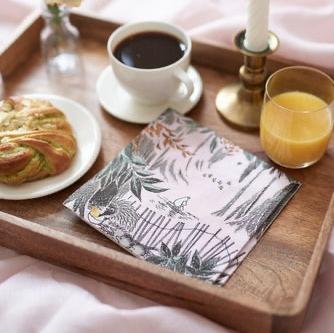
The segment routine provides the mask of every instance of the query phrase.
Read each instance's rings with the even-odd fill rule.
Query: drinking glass
[[[324,154],[329,143],[333,127],[334,99],[334,81],[326,74],[316,69],[303,66],[285,67],[271,75],[267,81],[266,85],[260,125],[260,136],[262,146],[269,158],[276,163],[282,166],[290,168],[303,168],[311,165],[317,162]]]

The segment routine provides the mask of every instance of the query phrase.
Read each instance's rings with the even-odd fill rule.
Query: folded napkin
[[[292,196],[298,190],[300,183],[288,177],[270,164],[260,159],[223,138],[219,138],[212,130],[201,126],[189,118],[183,116],[172,110],[168,110],[149,125],[129,144],[118,154],[114,160],[67,199],[64,204],[91,226],[137,257],[169,269],[216,284],[224,284]]]

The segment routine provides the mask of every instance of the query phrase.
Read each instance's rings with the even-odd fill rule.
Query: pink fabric
[[[0,332],[41,332],[45,333],[60,332],[131,332],[188,332],[225,333],[230,331],[202,317],[185,310],[163,306],[88,278],[0,247]],[[180,24],[192,34],[221,44],[230,45],[234,33],[244,26],[246,1],[236,0],[173,0],[102,0],[98,1],[86,0],[84,4],[85,9],[93,10],[108,18],[123,21],[139,19],[163,19]],[[280,36],[281,46],[276,56],[328,67],[334,69],[334,4],[333,0],[271,0],[270,28]],[[334,322],[334,235],[333,233],[314,291],[302,333],[332,333]],[[0,44],[18,22],[25,16],[29,5],[36,3],[40,0],[2,0],[0,15]]]
[[[178,332],[196,332],[217,333],[230,332],[204,318],[185,310],[162,306],[145,299],[85,277],[23,255],[19,255],[13,251],[0,247],[0,332],[22,333],[27,332],[60,333],[87,332],[107,332],[122,333],[133,332],[140,333],[157,332],[161,333]]]
[[[147,20],[165,20],[179,25],[184,28],[192,35],[228,47],[232,47],[233,35],[245,27],[246,17],[246,0],[240,0],[151,0],[140,0],[140,6],[138,0],[117,0],[109,1],[104,0],[100,1],[85,1],[84,9],[96,11],[104,17],[117,21],[126,22],[140,19]],[[275,57],[303,62],[334,69],[334,22],[333,18],[334,12],[334,0],[271,0],[270,5],[270,13],[269,28],[279,36],[281,42],[279,50],[274,55]]]

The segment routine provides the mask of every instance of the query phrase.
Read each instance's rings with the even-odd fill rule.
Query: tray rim
[[[29,54],[39,47],[39,34],[43,26],[43,20],[40,9],[36,9],[26,17],[9,38],[0,48],[0,71],[4,77],[9,76],[18,66],[22,64]],[[235,49],[229,48],[212,41],[204,41],[203,39],[191,37],[192,43],[192,60],[194,63],[222,70],[225,72],[236,75],[243,61],[243,55]],[[110,20],[96,14],[85,12],[78,9],[71,11],[71,21],[78,27],[83,38],[91,38],[97,36],[93,30],[86,27],[85,23],[90,21],[90,26],[98,25],[107,27],[109,29],[102,34],[98,34],[98,38],[107,39],[111,31],[119,27],[121,23]],[[269,73],[286,66],[298,65],[313,66],[306,62],[290,60],[269,56],[267,59],[267,69]],[[334,78],[334,69],[318,66],[316,67]],[[221,61],[222,53],[228,65]],[[26,39],[29,35],[30,40]]]
[[[306,308],[329,236],[334,216],[334,195],[333,195],[323,222],[301,285],[297,295],[290,307],[283,310],[270,311],[269,307],[253,303],[240,298],[235,302],[232,295],[227,292],[220,292],[217,297],[217,287],[185,276],[181,274],[172,272],[125,254],[113,250],[86,240],[81,240],[76,237],[67,234],[6,213],[0,211],[0,231],[5,232],[11,229],[25,232],[41,238],[55,239],[64,245],[80,248],[79,242],[83,250],[88,250],[91,254],[100,255],[121,265],[128,265],[136,269],[140,268],[144,272],[160,276],[172,283],[177,283],[182,286],[191,288],[215,298],[225,301],[229,304],[238,304],[247,310],[271,316],[273,326],[276,317],[289,319],[302,315]],[[8,77],[16,68],[22,64],[29,54],[38,48],[39,34],[42,27],[42,20],[39,9],[32,13],[21,25],[12,38],[0,51],[0,70]],[[218,59],[222,53],[228,58],[234,57],[233,66],[227,71],[235,72],[242,60],[242,56],[235,51],[221,47],[216,44],[193,40],[194,46],[194,62],[205,65],[213,59]],[[73,12],[71,18],[75,23],[81,25],[83,38],[94,36],[82,26],[83,22],[90,20],[92,25],[97,23],[115,28],[120,24],[90,14]],[[289,62],[271,59],[268,64],[269,71],[292,64]],[[14,65],[9,66],[9,59],[18,52],[20,56],[16,57]],[[211,62],[210,66],[226,71],[226,66],[218,63],[213,66]],[[202,55],[209,51],[213,53],[212,57],[201,59]],[[3,236],[0,236],[0,244],[6,243]],[[187,298],[186,301],[197,302],[196,300]],[[332,76],[332,71],[324,70]],[[38,256],[38,253],[33,253],[32,256]],[[31,38],[28,43],[27,35]],[[153,291],[157,293],[162,293],[158,290]],[[73,266],[81,268],[79,264]],[[140,266],[136,265],[140,260]],[[5,246],[11,247],[7,243]],[[172,298],[172,294],[167,294]],[[128,280],[126,283],[131,284]]]
[[[21,230],[25,230],[27,232],[26,236],[33,234],[37,235],[42,238],[46,238],[49,240],[55,239],[65,245],[90,251],[92,253],[111,259],[118,264],[124,264],[140,271],[154,275],[162,275],[169,280],[177,283],[185,287],[190,286],[198,291],[206,293],[209,291],[210,296],[221,298],[221,294],[217,296],[217,288],[225,289],[185,276],[180,273],[173,272],[139,259],[128,254],[122,253],[87,240],[83,240],[65,233],[48,227],[42,226],[34,222],[0,211],[0,222]],[[334,194],[333,194],[325,217],[319,232],[319,236],[317,240],[307,269],[301,286],[298,295],[292,305],[292,307],[282,311],[276,311],[274,315],[291,317],[297,315],[303,311],[313,287],[313,281],[317,276],[311,268],[319,265],[330,234],[331,227],[334,220]],[[239,304],[247,308],[271,315],[274,313],[267,308],[254,304],[250,307],[248,302],[242,300]],[[235,302],[230,294],[228,294],[222,296],[227,300],[233,303]],[[4,232],[4,226],[0,224],[0,231]],[[0,245],[3,239],[0,236]],[[140,262],[140,266],[136,265]],[[76,267],[80,268],[80,264]]]

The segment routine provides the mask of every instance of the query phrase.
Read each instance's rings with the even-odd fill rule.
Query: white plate
[[[100,150],[101,144],[101,131],[96,119],[87,109],[78,103],[70,99],[54,95],[40,94],[30,94],[25,97],[47,99],[64,113],[72,127],[78,145],[76,154],[72,162],[70,167],[60,174],[39,180],[11,186],[0,183],[0,199],[19,200],[36,198],[52,194],[65,188],[72,184],[86,173],[94,163]]]
[[[173,104],[149,105],[142,104],[134,99],[118,83],[111,66],[107,66],[99,76],[96,86],[97,93],[100,103],[106,111],[115,117],[122,120],[133,123],[146,124],[157,118],[164,111],[169,108],[172,108],[182,114],[189,112],[198,102],[203,92],[203,87],[202,80],[199,73],[193,66],[189,66],[188,71],[189,76],[194,85],[194,90],[191,96],[187,99],[181,100]],[[181,84],[179,88],[180,93],[186,88]]]

